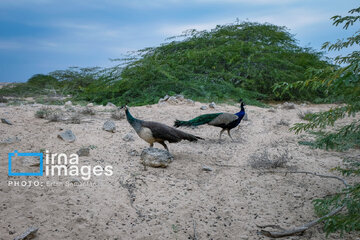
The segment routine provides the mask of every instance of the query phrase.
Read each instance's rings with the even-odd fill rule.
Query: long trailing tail
[[[201,140],[206,140],[201,137],[193,135],[189,133],[184,133],[187,135],[183,135],[183,139],[187,140],[191,142],[195,142],[200,139]]]
[[[207,114],[201,115],[195,118],[188,121],[175,120],[177,121],[174,122],[174,127],[187,126],[197,126],[209,123],[210,122],[219,115],[222,113],[215,113],[213,114]]]
[[[174,128],[169,128],[170,130],[167,135],[169,137],[165,140],[167,140],[170,142],[178,142],[182,140],[187,140],[191,142],[196,141],[200,139],[201,140],[206,140],[198,136],[188,133],[182,131]]]
[[[195,136],[196,138],[202,140],[206,140],[204,138],[197,136]]]
[[[188,134],[182,138],[185,140],[187,140],[191,142],[199,140],[205,140],[204,138],[190,134]]]

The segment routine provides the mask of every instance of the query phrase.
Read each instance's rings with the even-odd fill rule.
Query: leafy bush
[[[96,68],[72,68],[52,72],[47,75],[35,75],[25,84],[16,84],[13,88],[7,87],[0,90],[0,94],[5,93],[16,94],[46,94],[46,89],[54,89],[61,95],[72,95],[74,100],[82,100],[105,104],[110,101],[118,105],[126,104],[139,105],[156,103],[159,99],[167,94],[172,95],[181,94],[194,100],[223,102],[231,100],[236,101],[241,97],[247,104],[262,105],[258,100],[285,99],[312,99],[316,96],[325,97],[326,93],[318,89],[313,91],[298,91],[283,95],[275,94],[271,88],[278,82],[292,83],[306,79],[306,70],[311,67],[315,69],[331,67],[329,63],[323,60],[322,53],[317,52],[310,48],[304,48],[297,46],[295,37],[289,33],[286,28],[270,24],[263,24],[248,22],[237,23],[219,26],[209,31],[188,30],[184,35],[172,38],[172,40],[157,47],[143,49],[126,59],[117,59],[118,65],[107,69]],[[46,81],[47,85],[43,86]]]
[[[149,48],[138,51],[139,57],[126,65],[121,73],[122,80],[115,85],[114,91],[125,99],[138,99],[146,90],[148,98],[143,100],[153,102],[168,93],[179,93],[195,99],[210,100],[237,99],[241,96],[263,100],[266,96],[271,99],[280,98],[273,94],[272,87],[275,83],[284,81],[293,82],[306,79],[304,73],[308,67],[319,68],[330,66],[327,62],[321,60],[322,54],[308,48],[302,48],[296,45],[296,40],[285,28],[269,24],[263,24],[246,22],[227,25],[218,26],[210,31],[199,31],[193,30],[182,36],[183,40],[170,42],[155,48]],[[311,92],[305,91],[294,96],[298,98],[306,98]]]
[[[317,69],[308,69],[310,79],[303,81],[299,81],[291,84],[287,83],[280,83],[275,87],[284,93],[288,93],[297,88],[325,91],[329,92],[331,96],[342,101],[345,105],[333,108],[328,111],[306,115],[309,121],[306,123],[297,123],[292,129],[297,133],[335,125],[336,121],[347,116],[356,116],[360,110],[360,51],[354,51],[345,56],[339,56],[335,58],[336,63],[346,65],[340,68],[334,67],[329,67]],[[350,185],[337,194],[323,199],[314,200],[316,212],[323,217],[332,210],[340,206],[344,206],[347,208],[340,213],[326,218],[324,227],[327,234],[339,231],[341,232],[360,231],[360,187],[359,178],[355,178],[354,184]],[[345,150],[352,148],[359,148],[360,144],[360,120],[356,119],[349,124],[341,127],[332,132],[324,132],[326,131],[315,132],[317,139],[313,142],[301,142],[304,144],[328,149]],[[323,49],[332,50],[338,50],[356,45],[359,47],[360,31],[356,31],[354,35],[344,40],[340,40],[332,44],[327,42],[323,45]],[[343,28],[346,29],[360,20],[360,7],[349,11],[350,16],[336,16],[332,17],[334,25],[344,24]],[[359,158],[349,160],[345,160],[345,167],[339,167],[335,169],[339,171],[344,175],[360,176],[360,163]]]

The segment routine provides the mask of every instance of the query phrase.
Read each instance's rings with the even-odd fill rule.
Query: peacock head
[[[128,106],[127,105],[123,105],[118,109],[122,110],[126,110],[124,111],[128,110]]]
[[[244,104],[243,99],[240,99],[239,101],[241,109],[242,108],[245,106],[245,102]]]

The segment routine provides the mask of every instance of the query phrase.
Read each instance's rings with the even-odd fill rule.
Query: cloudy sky
[[[266,22],[282,26],[286,26],[299,42],[300,46],[309,46],[319,51],[323,42],[346,37],[353,33],[356,29],[346,31],[332,25],[330,18],[335,15],[345,15],[349,10],[358,6],[357,0],[223,0],[74,0],[0,0],[0,82],[18,82],[25,81],[35,74],[49,72],[74,66],[84,67],[101,66],[111,66],[110,58],[118,58],[124,56],[127,52],[161,44],[169,37],[181,34],[183,30],[192,29],[202,30],[214,28],[218,24],[234,23],[237,18],[242,21]]]

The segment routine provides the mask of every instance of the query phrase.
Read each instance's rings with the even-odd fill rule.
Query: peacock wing
[[[221,126],[226,125],[238,119],[238,116],[234,114],[228,113],[224,113],[219,115],[207,124],[215,126]]]
[[[164,124],[153,122],[144,121],[142,126],[150,129],[152,133],[153,138],[157,140],[172,142],[178,142],[182,140],[187,138],[189,134],[168,126]]]

